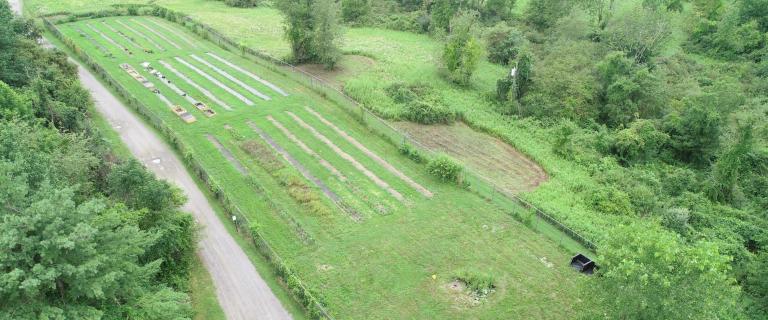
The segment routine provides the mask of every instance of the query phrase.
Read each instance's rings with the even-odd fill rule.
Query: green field
[[[334,105],[298,83],[223,50],[164,20],[145,17],[117,17],[82,21],[60,25],[60,29],[175,130],[237,206],[260,225],[262,233],[278,253],[291,263],[312,289],[321,294],[332,314],[339,318],[353,318],[365,314],[367,318],[507,318],[510,313],[522,317],[557,319],[567,316],[576,298],[570,294],[579,276],[566,265],[570,255],[551,240],[538,234],[472,193],[452,185],[443,184],[425,173],[424,167],[400,155],[396,147],[374,135]],[[462,271],[493,276],[496,291],[474,304],[465,292],[449,288],[457,275]],[[146,62],[193,99],[202,101],[218,114],[210,118],[140,65]],[[151,92],[119,66],[125,62],[160,89],[160,94]],[[159,96],[186,109],[197,121],[190,124],[183,122]],[[288,92],[288,97],[224,62],[230,62]],[[295,162],[288,162],[253,129],[257,128]],[[186,81],[184,77],[210,92],[211,98]],[[435,194],[429,198],[417,185]],[[304,143],[311,153],[301,147],[296,141]]]

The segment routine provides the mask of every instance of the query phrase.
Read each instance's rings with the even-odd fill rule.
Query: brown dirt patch
[[[360,74],[360,72],[368,70],[376,64],[375,60],[366,56],[356,55],[344,55],[341,60],[333,70],[327,70],[322,64],[304,64],[296,67],[300,70],[311,74],[323,80],[340,90],[343,88],[343,81],[347,78]]]
[[[406,132],[415,140],[432,151],[443,152],[463,162],[467,168],[491,181],[505,191],[515,194],[532,191],[542,183],[548,179],[546,172],[537,164],[505,142],[483,133],[476,131],[462,123],[458,123],[450,125],[424,125],[408,122],[397,122],[393,124],[398,128]]]

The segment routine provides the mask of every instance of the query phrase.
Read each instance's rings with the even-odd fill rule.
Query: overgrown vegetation
[[[442,181],[446,182],[461,183],[461,174],[463,170],[462,165],[455,161],[455,160],[444,154],[440,154],[433,159],[431,159],[427,165],[427,170],[428,172]]]
[[[4,274],[0,287],[0,318],[17,319],[61,318],[86,319],[189,319],[192,315],[187,289],[188,278],[194,257],[196,227],[192,217],[178,209],[185,198],[167,183],[159,181],[135,161],[118,162],[86,117],[92,100],[78,82],[75,68],[62,52],[45,50],[35,44],[40,32],[30,21],[12,17],[7,2],[0,2],[0,109],[0,195],[0,267]]]

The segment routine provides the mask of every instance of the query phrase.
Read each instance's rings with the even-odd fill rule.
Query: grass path
[[[198,50],[199,46],[192,41],[187,37],[180,32],[178,32],[175,30],[164,25],[164,23],[158,22],[153,19],[147,19],[148,23],[150,23],[163,29],[166,31],[171,33],[192,47]]]
[[[182,49],[182,47],[168,38],[163,35],[152,28],[141,22],[135,19],[130,20],[139,25],[150,32],[154,34],[161,39],[166,42],[170,44],[177,49]]]
[[[277,86],[248,71],[213,53],[209,52],[208,51],[207,55],[236,70],[261,83],[282,95],[287,97],[288,95],[287,93]]]
[[[166,51],[166,49],[158,43],[151,38],[145,35],[144,33],[140,32],[134,28],[120,20],[115,20],[118,24],[136,35],[144,39],[148,42],[152,44],[154,46],[159,50],[164,51]]]
[[[248,173],[242,163],[233,156],[232,152],[225,147],[216,137],[210,134],[206,134],[205,136],[231,164],[235,167],[237,171],[246,176]]]
[[[271,100],[271,98],[252,87],[240,80],[231,75],[227,72],[215,66],[209,62],[203,59],[196,55],[192,54],[190,57],[206,66],[227,79],[235,83],[247,91],[267,101]]]
[[[433,193],[414,181],[409,177],[393,166],[388,162],[366,147],[356,139],[351,136],[328,120],[311,108],[307,107],[305,109],[323,123],[334,130],[346,140],[353,145],[388,171],[392,173],[425,196],[429,198],[433,197]]]
[[[161,60],[157,61],[164,67],[191,86],[199,91],[204,95],[223,108],[227,110],[231,111],[234,109],[224,102],[219,99],[213,94],[190,79],[169,64]]]
[[[321,141],[330,148],[338,155],[353,165],[356,169],[360,171],[371,180],[398,200],[403,202],[404,196],[394,189],[386,182],[361,164],[353,157],[341,149],[334,143],[326,137],[293,113],[289,111],[285,111],[294,121],[307,130],[311,132],[314,137]]]
[[[219,81],[209,74],[191,64],[180,57],[173,58],[188,68],[191,69],[199,75],[203,77],[213,83],[220,88],[224,90],[237,98],[247,105],[252,106],[256,104],[249,99],[228,86],[223,83]]]
[[[276,127],[287,137],[301,149],[308,154],[314,158],[324,167],[328,170],[341,181],[347,181],[347,178],[337,169],[331,164],[304,143],[299,139],[284,126],[270,115],[266,118]]]

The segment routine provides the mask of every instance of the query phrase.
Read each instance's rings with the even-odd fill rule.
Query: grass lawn
[[[61,25],[62,32],[95,58],[105,69],[169,124],[250,220],[258,222],[265,237],[279,254],[289,261],[312,289],[321,294],[334,316],[341,318],[436,318],[453,319],[527,317],[555,319],[566,317],[576,299],[570,294],[579,278],[567,265],[570,253],[553,241],[519,223],[497,207],[464,189],[441,183],[425,173],[425,168],[400,155],[395,147],[370,132],[337,107],[296,82],[240,58],[159,19],[119,17],[82,21]],[[493,276],[496,291],[475,301],[469,292],[451,286],[457,274],[463,271]],[[218,114],[210,118],[140,65],[147,61],[178,89],[211,107]],[[297,168],[266,143],[255,127],[339,198],[335,200],[323,192],[318,185],[302,176]],[[210,52],[254,74],[289,93],[288,97],[205,53]],[[160,95],[150,91],[120,67],[125,62],[160,89]],[[183,106],[198,121],[186,125],[166,103]],[[435,194],[429,198],[414,187],[415,183]],[[306,152],[291,136],[303,142],[313,153]],[[96,43],[108,49],[111,56],[100,53]],[[346,179],[336,177],[328,167],[336,168]],[[343,133],[357,140],[366,150],[348,140]],[[215,146],[206,136],[214,136],[222,145]],[[402,200],[382,186],[381,182],[402,196]],[[354,220],[348,211],[357,212],[362,219]],[[205,89],[215,100],[190,83]],[[228,112],[217,100],[233,108]],[[335,125],[342,133],[325,123],[323,119]],[[378,161],[368,154],[372,152],[383,160]],[[143,52],[143,48],[153,48],[154,53]],[[256,92],[270,97],[264,101]],[[155,49],[153,43],[160,44],[163,49]],[[239,172],[236,162],[247,172]],[[182,40],[187,36],[194,44]]]

